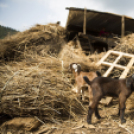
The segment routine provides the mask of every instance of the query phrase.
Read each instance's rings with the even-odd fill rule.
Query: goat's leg
[[[95,109],[95,115],[99,120],[101,117],[98,111],[98,105]]]
[[[92,104],[93,100],[93,94],[92,90],[90,86],[88,86],[89,98],[89,106]]]
[[[119,101],[120,105],[119,103],[120,107],[120,114],[121,124],[126,122],[126,119],[124,119],[125,108],[127,107],[125,107],[126,97],[124,95],[120,95],[119,97],[120,103]]]
[[[121,109],[120,110],[120,114],[121,124],[122,124],[126,122],[126,119],[124,119],[125,108]]]
[[[92,115],[94,111],[94,109],[90,107],[89,107],[87,119],[88,124],[91,124],[91,121]]]
[[[87,116],[87,122],[88,122],[88,124],[91,124],[92,113],[93,114],[93,112],[96,110],[98,103],[100,99],[100,97],[94,97],[92,104],[90,104],[90,106],[89,105],[88,116]],[[97,110],[97,113],[96,113],[99,118],[99,114]],[[98,109],[97,109],[98,110]]]

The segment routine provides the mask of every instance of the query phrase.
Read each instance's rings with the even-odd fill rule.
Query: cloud
[[[133,6],[134,4],[134,0],[116,0],[116,2],[113,0],[66,0],[0,0],[0,16],[1,16],[0,20],[4,22],[11,27],[16,28],[22,31],[22,30],[32,26],[38,23],[39,24],[56,23],[57,21],[61,21],[61,25],[64,26],[65,26],[67,21],[69,10],[64,9],[67,7],[87,8],[88,9],[100,11],[105,12],[113,13],[117,14],[126,15],[134,18],[134,10]],[[8,7],[8,10],[6,10],[6,7]],[[17,18],[17,22],[16,20]]]
[[[109,12],[110,12],[122,15],[128,15],[128,16],[132,15],[134,18],[134,14],[131,13],[134,12],[134,7],[133,9],[134,1],[134,0],[128,0],[130,1],[126,0],[116,0],[116,2],[113,0],[102,0],[100,1],[104,4],[102,4],[103,9],[108,11]],[[98,1],[99,3],[99,0],[95,0]]]
[[[7,4],[1,3],[0,4],[0,8],[7,8],[9,6]]]
[[[93,0],[83,0],[81,3],[81,0],[67,0],[69,1],[63,0],[49,0],[48,6],[49,10],[50,11],[48,16],[49,16],[48,20],[52,21],[52,20],[56,22],[57,21],[61,21],[61,25],[64,26],[66,25],[67,18],[68,16],[69,10],[64,9],[67,7],[72,7],[85,8],[97,10],[102,9],[102,7],[103,7],[101,2],[99,2],[96,4],[97,3]],[[42,1],[44,0],[40,0],[40,3],[41,1],[43,5],[43,3],[46,4]]]

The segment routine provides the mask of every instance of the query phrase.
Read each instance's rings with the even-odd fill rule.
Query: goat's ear
[[[132,77],[128,77],[126,80],[126,85],[129,89],[131,87],[132,81]]]
[[[89,85],[91,85],[91,80],[90,82],[87,76],[84,76],[83,78],[85,82]]]

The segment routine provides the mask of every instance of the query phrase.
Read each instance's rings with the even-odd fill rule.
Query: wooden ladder
[[[106,53],[107,54],[103,56],[101,60],[97,63],[97,67],[98,66],[102,65],[107,66],[109,67],[107,71],[105,72],[103,76],[106,77],[108,77],[113,69],[116,68],[123,70],[122,75],[121,73],[120,78],[126,78],[127,75],[134,62],[134,55],[122,52],[114,51],[110,50]],[[130,59],[130,60],[128,64],[127,65],[127,66],[120,65],[118,64],[119,60],[123,57],[131,58]],[[110,63],[105,61],[111,54],[117,56],[117,57],[113,63]],[[111,97],[106,97],[106,99],[103,99],[99,102],[102,103],[107,104],[107,105],[111,102],[113,98]]]

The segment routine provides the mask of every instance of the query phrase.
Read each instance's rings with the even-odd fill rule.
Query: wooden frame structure
[[[113,69],[116,68],[123,70],[124,70],[121,75],[120,78],[126,78],[127,75],[130,69],[134,63],[134,55],[126,53],[115,51],[110,50],[110,51],[107,52],[106,55],[103,56],[101,60],[97,63],[98,66],[102,65],[107,66],[109,66],[108,70],[105,72],[103,76],[106,77],[108,77]],[[123,66],[118,64],[119,60],[123,57],[131,58],[130,59],[130,60],[128,64],[126,65],[128,66]],[[111,54],[117,56],[117,57],[113,63],[110,63],[105,61]],[[101,102],[102,103],[107,104],[107,105],[112,101],[112,97],[106,97],[106,100],[102,99]]]

